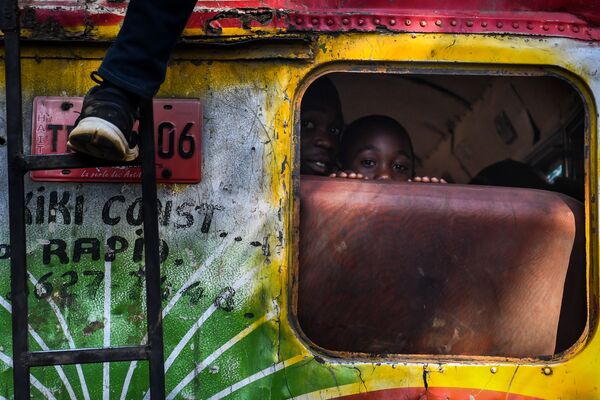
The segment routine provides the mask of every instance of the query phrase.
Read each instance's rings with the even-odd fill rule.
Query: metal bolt
[[[394,19],[390,19],[389,24],[393,26],[394,25],[396,24],[396,20]]]
[[[490,372],[493,374],[497,373],[497,367],[493,366],[495,367],[491,367],[490,370]]]
[[[442,21],[438,19],[438,20],[435,21],[435,25],[437,26],[441,26],[442,25]]]
[[[420,24],[421,27],[425,27],[427,24],[428,23],[424,20],[422,20],[421,19]]]
[[[351,21],[347,18],[343,18],[342,21],[342,22],[344,25],[348,25],[350,22]]]
[[[572,26],[572,31],[576,33],[578,33],[580,29],[579,28],[578,26]]]
[[[162,170],[161,174],[163,178],[168,179],[172,176],[172,171],[168,168],[166,168]]]
[[[563,30],[564,32],[565,28],[563,25],[559,25],[558,28],[558,30],[562,32]]]
[[[375,18],[374,17],[373,22],[375,25],[380,25],[381,22],[379,18]]]
[[[496,25],[498,28],[502,28],[503,27],[503,23],[500,21],[499,22],[498,21]]]
[[[319,19],[317,18],[312,18],[311,22],[313,25],[317,25],[319,21]]]
[[[544,31],[548,31],[549,30],[549,26],[546,24],[545,23],[542,27],[542,28]]]
[[[335,22],[331,19],[327,19],[326,23],[328,26],[332,26],[334,23]]]
[[[528,29],[531,30],[535,27],[533,25],[532,23],[528,23],[527,26]]]
[[[471,21],[467,21],[466,24],[468,27],[472,27],[473,26],[473,22]]]
[[[482,27],[486,27],[488,26],[488,22],[486,21],[482,21],[481,24]]]
[[[450,22],[451,26],[456,26],[457,25],[457,21],[455,20],[453,20]]]
[[[549,367],[544,367],[542,370],[543,374],[548,376],[552,374],[553,372],[551,368]]]
[[[411,24],[411,20],[409,19],[405,19],[405,25],[410,26]]]
[[[514,29],[518,29],[519,27],[519,23],[517,22],[513,22],[513,23],[512,25]]]
[[[303,19],[301,18],[296,18],[296,24],[301,25],[303,23]]]
[[[360,18],[357,22],[359,26],[360,26],[364,25],[365,21],[363,18]]]

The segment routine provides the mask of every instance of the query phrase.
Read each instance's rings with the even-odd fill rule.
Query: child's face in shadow
[[[369,179],[378,179],[398,181],[407,181],[413,177],[413,155],[409,139],[404,134],[383,128],[377,128],[370,131],[357,135],[351,144],[344,146],[342,157],[345,162],[344,168],[361,174]]]

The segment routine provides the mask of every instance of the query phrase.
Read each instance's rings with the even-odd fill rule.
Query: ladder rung
[[[114,162],[106,160],[98,159],[73,153],[73,154],[34,155],[29,155],[23,156],[23,161],[22,165],[24,171],[49,170],[56,169],[87,168],[111,166],[139,166],[139,162]]]
[[[94,348],[84,349],[60,350],[33,352],[28,353],[26,363],[31,367],[47,366],[69,364],[74,364],[95,363],[125,361],[144,360],[149,359],[150,353],[150,346],[132,346],[130,347]]]

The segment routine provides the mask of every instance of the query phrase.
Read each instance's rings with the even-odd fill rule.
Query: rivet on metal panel
[[[316,18],[312,18],[311,22],[313,25],[317,25],[319,21],[319,19],[315,17]]]
[[[422,20],[421,19],[420,24],[421,27],[425,27],[427,24],[428,23],[424,20]]]
[[[494,366],[490,368],[490,372],[493,374],[497,373],[497,367]]]
[[[168,179],[172,176],[172,171],[168,168],[166,168],[162,170],[161,174],[163,178]]]
[[[365,21],[363,18],[359,18],[357,22],[358,25],[360,26],[364,25]]]
[[[347,25],[351,22],[350,21],[348,18],[343,18],[342,20],[342,24]]]
[[[304,24],[302,23],[304,22],[302,18],[296,18],[295,23],[296,21],[297,26],[298,25]]]
[[[406,26],[410,26],[411,24],[411,20],[409,19],[405,19],[405,21],[404,21]]]
[[[467,27],[471,27],[473,26],[473,22],[471,21],[467,21],[466,23]]]
[[[457,26],[457,21],[455,20],[453,20],[449,23],[453,26]]]
[[[548,31],[549,30],[549,26],[546,24],[545,23],[542,27],[542,28],[544,31]]]
[[[326,23],[328,26],[332,26],[334,23],[335,22],[331,19],[327,19],[326,22]]]
[[[496,25],[498,28],[502,28],[503,27],[503,23],[500,21],[498,21]]]
[[[389,24],[393,26],[394,25],[396,24],[396,20],[394,19],[390,19]]]
[[[531,23],[527,23],[527,27],[530,31],[531,30],[534,28],[534,25]]]
[[[558,30],[562,32],[563,30],[564,32],[565,28],[563,25],[559,25],[558,28]]]
[[[482,21],[481,24],[482,27],[486,27],[488,26],[488,22],[486,21]]]
[[[553,372],[551,368],[549,367],[544,367],[542,370],[543,374],[548,376],[552,374]]]
[[[380,25],[381,21],[379,18],[374,18],[373,20],[373,24],[378,25]]]
[[[572,26],[572,31],[576,33],[578,33],[580,29],[579,28],[578,26]]]
[[[514,29],[518,29],[519,28],[519,24],[518,22],[514,22],[513,21],[512,26]]]
[[[435,21],[435,25],[440,26],[442,25],[442,21],[438,19],[438,20]]]

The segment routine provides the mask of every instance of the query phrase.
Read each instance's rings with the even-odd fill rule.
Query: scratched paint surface
[[[289,53],[284,61],[244,60],[244,53],[229,61],[192,60],[184,53],[175,56],[159,97],[194,97],[203,100],[203,181],[196,185],[162,186],[159,191],[161,237],[163,241],[163,304],[167,393],[170,398],[325,398],[333,398],[371,392],[374,399],[386,389],[410,388],[416,399],[430,388],[462,388],[475,397],[484,390],[540,398],[599,399],[598,376],[600,342],[594,331],[563,360],[458,359],[400,356],[383,359],[334,359],[309,349],[296,335],[289,313],[292,296],[290,279],[293,274],[294,108],[306,78],[328,68],[344,69],[366,60],[375,67],[393,70],[396,62],[448,62],[470,71],[478,64],[556,65],[582,78],[578,86],[591,101],[586,85],[596,94],[600,93],[600,79],[595,75],[600,56],[598,46],[566,39],[537,39],[483,36],[348,34],[321,38],[305,50],[308,58]],[[26,204],[31,216],[27,242],[30,279],[30,343],[33,350],[135,344],[144,341],[143,263],[138,259],[142,234],[139,208],[140,186],[128,184],[64,184],[29,182]],[[39,368],[33,369],[33,398],[80,399],[92,398],[144,399],[148,388],[146,364],[126,363]],[[25,131],[30,132],[32,99],[36,96],[82,95],[91,84],[86,76],[98,66],[102,52],[97,49],[26,47],[23,64],[24,81]],[[9,282],[5,277],[0,284],[0,399],[12,397]],[[0,190],[0,275],[8,278],[9,268],[5,246],[8,242],[7,192]],[[596,193],[596,111],[592,103],[590,188]],[[597,308],[598,290],[596,255],[597,236],[592,236],[591,288],[593,309]],[[0,145],[0,185],[6,187],[6,148]],[[590,207],[589,221],[596,223],[595,207]],[[552,375],[541,373],[544,366],[551,366]]]

